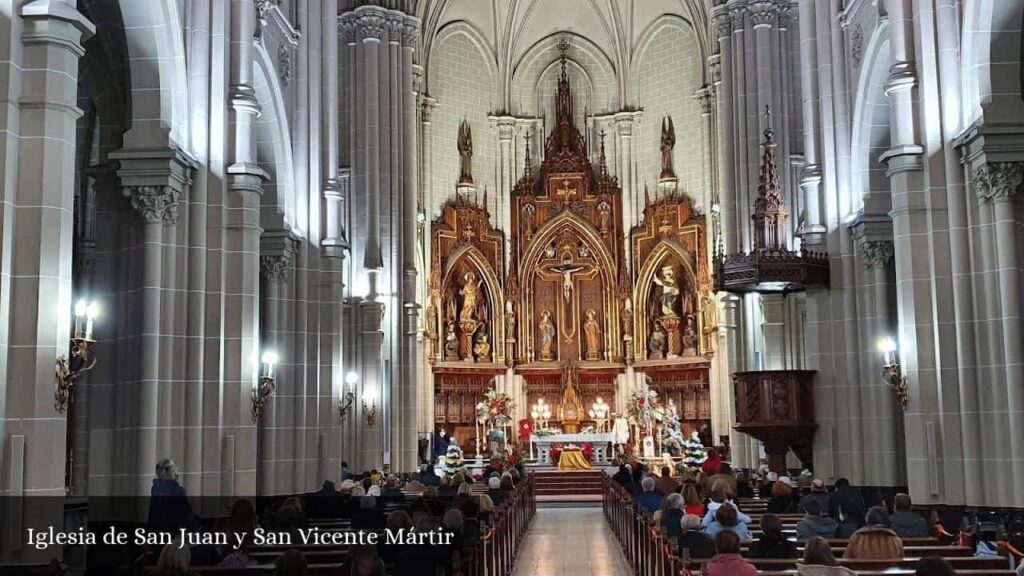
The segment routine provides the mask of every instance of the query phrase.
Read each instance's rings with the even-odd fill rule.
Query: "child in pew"
[[[839,565],[833,554],[829,543],[821,537],[815,537],[808,541],[806,545],[802,562],[797,567],[797,576],[855,576],[855,572],[845,567]]]

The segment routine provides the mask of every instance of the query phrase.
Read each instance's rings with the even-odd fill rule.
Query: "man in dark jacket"
[[[622,486],[628,488],[632,480],[632,476],[629,470],[629,466],[625,464],[621,464],[617,473],[613,475],[612,479]]]
[[[424,469],[419,473],[419,481],[425,486],[438,486],[440,482],[440,478],[436,474],[432,464],[426,464]]]
[[[684,556],[684,550],[688,550],[689,559],[710,559],[715,555],[716,551],[713,540],[701,531],[701,518],[694,515],[685,515],[682,521],[682,531],[677,540],[678,556]]]
[[[809,540],[815,537],[821,537],[827,539],[835,538],[838,527],[837,522],[832,518],[824,514],[825,509],[821,505],[818,500],[811,499],[804,502],[805,516],[796,526],[796,536],[799,541]]]
[[[930,535],[928,526],[924,519],[918,514],[912,511],[912,502],[910,496],[904,493],[898,493],[894,498],[894,512],[890,517],[890,527],[899,536],[903,538],[926,537]]]
[[[836,488],[829,500],[828,513],[834,519],[839,521],[841,511],[845,521],[851,521],[858,527],[863,526],[865,505],[860,491],[852,487],[846,478],[838,478],[835,484]]]
[[[812,481],[810,488],[810,493],[802,497],[799,502],[798,508],[798,512],[806,512],[805,505],[809,500],[816,500],[819,504],[821,510],[827,510],[829,506],[830,495],[822,480],[817,478]]]

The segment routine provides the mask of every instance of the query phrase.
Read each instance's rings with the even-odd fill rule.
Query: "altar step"
[[[568,471],[553,469],[533,469],[536,486],[537,501],[546,503],[569,502],[581,503],[586,502],[602,502],[602,477],[606,473],[600,470]]]

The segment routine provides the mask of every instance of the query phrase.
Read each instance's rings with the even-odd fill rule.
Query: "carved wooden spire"
[[[771,127],[771,109],[766,109],[765,115],[767,124],[762,145],[762,155],[758,186],[758,195],[754,205],[754,213],[752,217],[754,224],[754,249],[772,251],[785,249],[783,232],[785,228],[787,215],[780,186],[775,156],[775,144]]]

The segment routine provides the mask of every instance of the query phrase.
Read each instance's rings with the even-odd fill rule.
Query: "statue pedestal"
[[[467,362],[474,362],[473,345],[473,336],[480,324],[474,320],[462,320],[459,324],[461,330],[460,339],[460,355],[463,360]]]
[[[674,359],[680,357],[676,352],[679,348],[679,327],[681,320],[678,316],[664,316],[660,318],[660,323],[667,335],[667,342],[666,359]]]
[[[593,351],[588,351],[585,357],[586,361],[598,361],[600,360],[600,356],[599,352]]]

